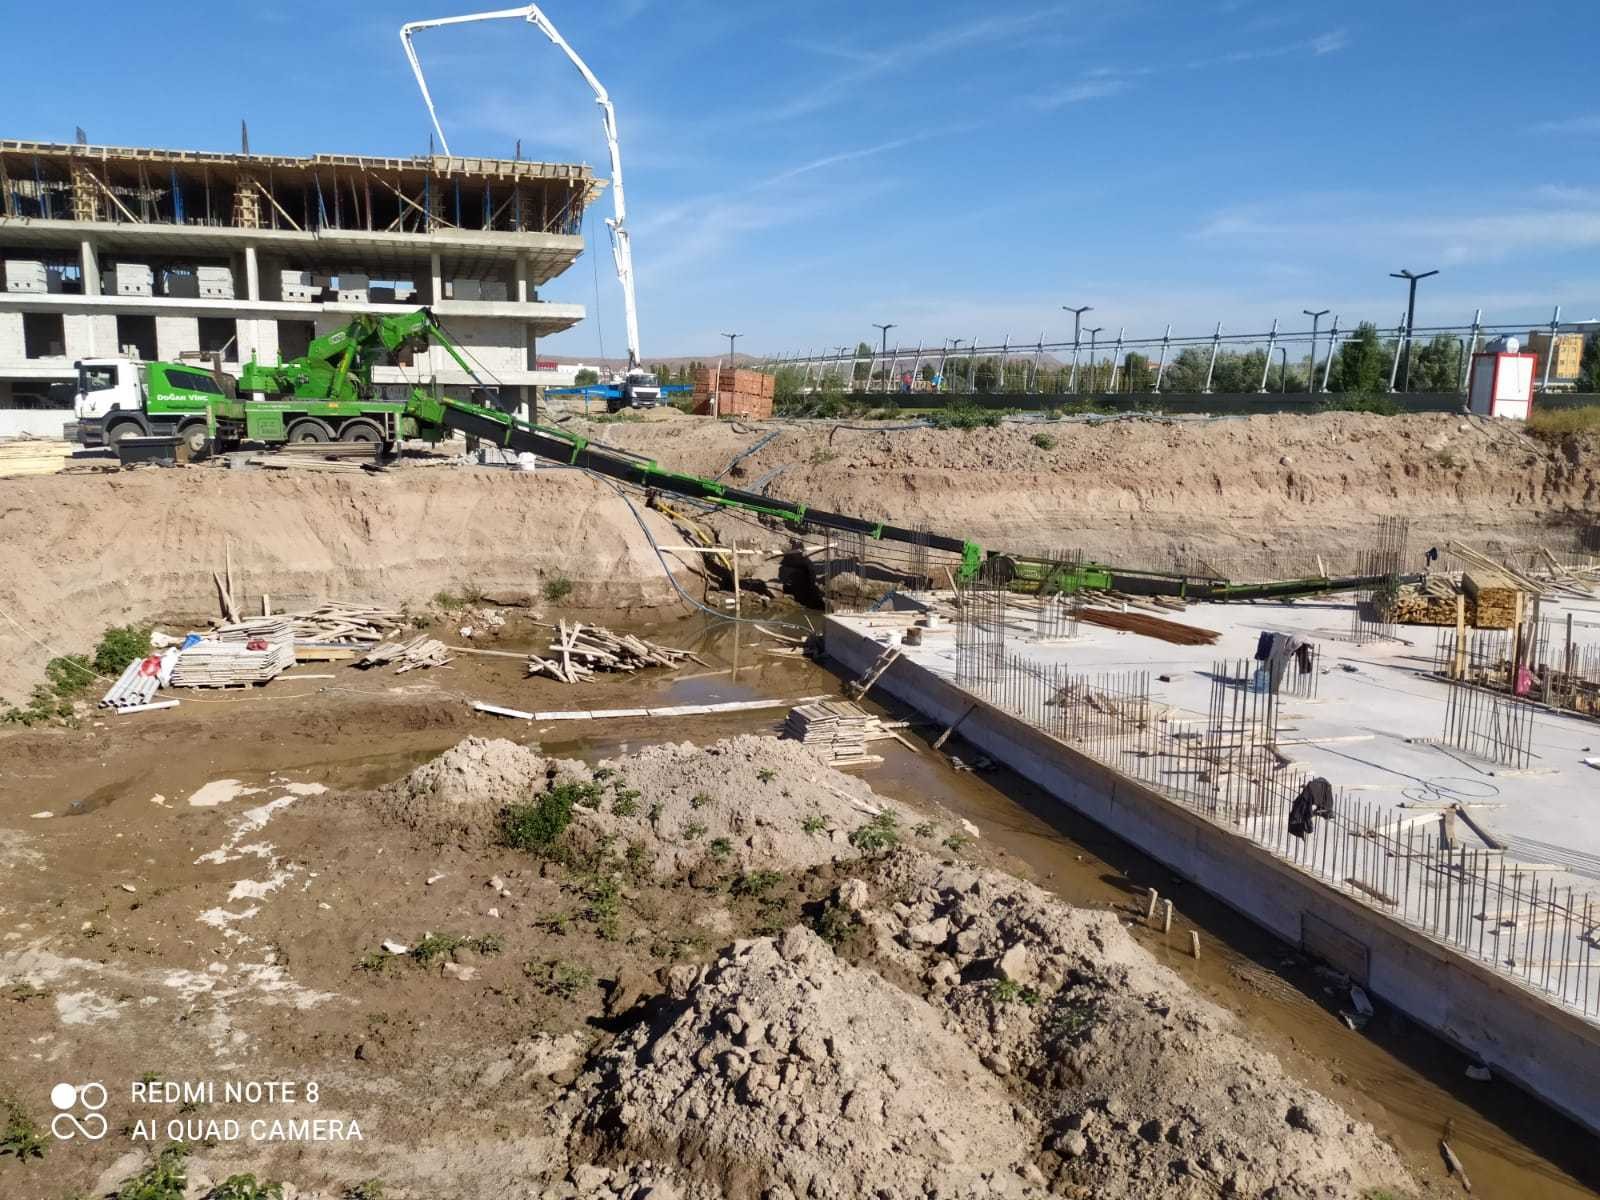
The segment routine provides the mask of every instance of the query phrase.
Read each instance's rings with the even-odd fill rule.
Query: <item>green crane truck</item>
[[[361,315],[347,325],[312,341],[306,354],[274,365],[246,362],[237,383],[215,366],[109,358],[80,361],[74,406],[80,445],[113,445],[126,436],[181,436],[198,453],[214,435],[222,445],[247,440],[267,443],[344,441],[392,444],[416,433],[415,422],[405,418],[405,400],[383,400],[372,382],[372,367],[404,356],[433,337],[447,345],[459,363],[466,365],[424,310],[396,316]]]

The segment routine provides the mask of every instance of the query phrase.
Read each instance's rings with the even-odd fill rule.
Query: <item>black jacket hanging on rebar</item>
[[[1324,778],[1316,777],[1306,783],[1291,806],[1288,823],[1288,832],[1292,835],[1301,838],[1314,833],[1314,817],[1331,818],[1333,813],[1331,784]]]

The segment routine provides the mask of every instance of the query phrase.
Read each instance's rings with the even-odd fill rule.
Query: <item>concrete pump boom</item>
[[[607,220],[616,271],[623,290],[630,372],[641,365],[630,233],[627,227],[624,188],[615,110],[606,90],[588,66],[535,4],[522,7],[408,22],[400,28],[400,38],[444,152],[450,151],[412,41],[413,32],[425,29],[496,19],[522,19],[535,26],[568,58],[592,89],[601,110],[610,163],[614,216]]]

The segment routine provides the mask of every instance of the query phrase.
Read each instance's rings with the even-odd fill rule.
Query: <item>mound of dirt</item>
[[[371,794],[377,809],[393,821],[444,840],[479,845],[493,838],[501,810],[509,803],[530,798],[553,778],[556,765],[533,749],[504,739],[468,737],[444,753],[414,769],[408,776]]]
[[[742,735],[702,747],[687,743],[659,745],[620,759],[603,762],[593,774],[602,787],[595,811],[582,814],[585,824],[622,842],[642,843],[655,872],[672,876],[689,872],[709,858],[723,869],[798,869],[859,855],[848,836],[887,810],[899,826],[912,818],[874,794],[866,783],[823,764],[814,752],[796,742],[766,736]]]
[[[800,743],[765,736],[743,735],[701,747],[688,743],[660,745],[591,768],[579,761],[543,757],[537,750],[502,739],[469,737],[396,782],[369,794],[372,802],[386,818],[442,841],[481,846],[497,837],[502,809],[562,783],[588,785],[588,798],[574,807],[573,835],[585,849],[605,845],[619,859],[630,845],[642,848],[643,864],[659,875],[680,877],[703,865],[716,870],[798,869],[860,855],[849,834],[889,812],[897,828],[912,818],[876,796],[864,782],[830,768]]]
[[[612,1151],[671,1156],[698,1176],[717,1180],[727,1195],[780,1198],[873,1196],[885,1200],[978,1196],[1043,1196],[1042,1177],[1022,1178],[1036,1130],[964,1040],[944,1027],[934,1009],[874,975],[842,961],[815,934],[796,926],[777,939],[760,939],[742,946],[709,967],[661,1024],[637,1029],[608,1050],[578,1086],[588,1092],[592,1116],[584,1132]]]
[[[1409,1181],[1396,1153],[1367,1124],[1353,1122],[1336,1104],[1286,1076],[1277,1060],[1246,1042],[1231,1015],[1192,992],[1181,978],[1154,961],[1112,914],[1070,908],[1036,887],[997,871],[934,862],[922,854],[900,853],[882,861],[872,876],[871,893],[905,898],[885,908],[866,908],[861,918],[875,936],[877,954],[901,967],[900,976],[921,979],[928,998],[947,1012],[983,1062],[1030,1099],[1049,1128],[1040,1165],[1102,1195],[1208,1197],[1216,1195],[1365,1196],[1370,1190],[1402,1187]]]

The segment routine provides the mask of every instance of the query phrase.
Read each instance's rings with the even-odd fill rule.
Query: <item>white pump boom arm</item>
[[[568,58],[592,89],[601,112],[610,161],[614,216],[607,220],[616,270],[623,291],[630,370],[640,366],[640,354],[630,235],[627,227],[623,178],[615,111],[607,91],[591,70],[538,7],[532,4],[523,7],[409,22],[400,27],[400,38],[444,152],[450,151],[412,41],[413,32],[424,29],[496,19],[522,19],[535,26]]]

